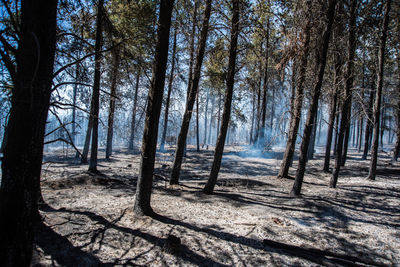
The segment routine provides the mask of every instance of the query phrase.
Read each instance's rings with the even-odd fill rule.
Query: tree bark
[[[266,40],[265,51],[265,63],[264,70],[263,91],[263,95],[261,108],[262,108],[261,126],[259,129],[259,137],[257,141],[257,146],[260,148],[264,146],[265,142],[265,135],[266,113],[267,104],[268,84],[268,74],[269,52],[269,31],[270,21],[268,17],[267,18]]]
[[[209,102],[209,97],[210,89],[207,90],[206,99],[206,103],[204,115],[204,136],[202,148],[206,145],[207,141],[207,117]]]
[[[366,121],[365,133],[364,144],[364,148],[362,158],[364,160],[368,159],[367,158],[368,153],[370,146],[370,137],[372,133],[371,133],[373,129],[372,128],[372,121],[374,97],[375,90],[374,89],[374,83],[372,82],[370,94],[369,99],[368,109]]]
[[[118,47],[117,47],[112,51],[113,61],[112,71],[111,78],[111,84],[110,97],[108,123],[107,135],[106,146],[106,159],[110,159],[109,158],[112,154],[112,148],[114,120],[115,106],[117,91],[117,81],[118,75],[119,69],[118,71],[120,60],[120,52]]]
[[[14,87],[12,91],[10,116],[8,122],[8,137],[5,144],[2,165],[2,179],[0,191],[0,266],[30,266],[32,254],[34,231],[34,224],[39,219],[38,206],[37,202],[40,195],[40,179],[43,151],[43,146],[47,116],[49,107],[53,74],[56,37],[57,0],[45,0],[31,1],[21,0],[21,11],[18,49],[16,55],[16,77]]]
[[[345,79],[345,89],[344,100],[343,104],[341,108],[341,117],[337,147],[337,153],[335,159],[335,166],[330,180],[329,187],[334,188],[336,187],[339,174],[342,163],[342,154],[345,144],[344,146],[345,135],[349,128],[349,116],[351,101],[351,90],[353,86],[354,76],[353,70],[356,45],[356,28],[357,6],[357,0],[351,0],[350,5],[349,34],[348,32],[348,52],[347,65]],[[347,140],[348,143],[348,137]]]
[[[224,104],[224,112],[223,110],[221,129],[218,137],[214,154],[214,158],[209,178],[203,190],[204,194],[212,194],[216,183],[221,164],[222,156],[224,148],[225,140],[227,132],[230,119],[231,109],[231,105],[232,101],[234,84],[236,63],[237,48],[237,44],[239,33],[239,20],[240,4],[240,0],[232,0],[232,10],[233,12],[232,17],[231,36],[229,53],[228,70],[226,83],[227,87]]]
[[[308,148],[310,140],[312,130],[314,122],[315,115],[317,111],[318,103],[321,90],[324,73],[325,69],[328,50],[332,26],[335,14],[335,7],[338,0],[329,0],[329,4],[327,12],[327,23],[326,28],[322,36],[322,41],[320,45],[320,53],[318,57],[319,61],[318,65],[319,69],[316,83],[312,91],[312,99],[308,111],[306,123],[304,129],[303,136],[300,149],[299,162],[293,187],[290,193],[291,196],[300,196],[301,188],[304,176],[306,164]]]
[[[168,55],[171,20],[174,0],[166,0],[160,2],[160,8],[158,21],[157,38],[150,90],[148,95],[146,116],[143,135],[140,168],[137,184],[136,195],[134,206],[134,212],[138,215],[152,215],[153,211],[150,204],[156,151],[158,131],[158,126],[162,103],[162,98],[164,89],[165,77]]]
[[[166,134],[167,132],[169,111],[170,99],[172,91],[173,82],[174,78],[175,64],[176,50],[177,40],[176,35],[177,37],[177,30],[174,31],[173,47],[172,56],[172,60],[170,74],[168,84],[168,88],[166,101],[165,108],[164,120],[162,136],[160,146],[160,150],[164,152],[165,146]]]
[[[188,132],[194,104],[196,97],[198,93],[198,88],[200,79],[201,69],[203,61],[207,39],[209,24],[209,20],[211,12],[211,0],[207,0],[205,9],[204,14],[203,23],[201,31],[195,66],[193,73],[193,80],[190,82],[191,86],[188,96],[185,111],[183,118],[180,132],[178,138],[174,161],[171,175],[170,184],[179,184],[179,178],[186,140]]]
[[[133,105],[131,123],[130,132],[130,136],[128,144],[128,151],[132,152],[134,148],[134,142],[136,127],[136,123],[137,103],[138,93],[140,77],[140,72],[141,71],[137,70],[135,86],[134,98]]]
[[[294,99],[293,110],[291,111],[291,115],[288,139],[286,145],[285,151],[281,165],[280,170],[277,177],[280,178],[288,177],[288,172],[293,158],[296,142],[297,134],[300,122],[301,116],[301,111],[303,102],[304,94],[304,84],[305,80],[308,61],[309,51],[310,36],[311,24],[311,19],[312,18],[308,17],[303,33],[303,45],[301,57],[300,62],[299,77],[298,84],[295,89],[296,89],[296,96]],[[308,8],[307,12],[308,16],[311,16],[311,0],[308,3]]]
[[[392,161],[397,161],[399,155],[400,149],[400,11],[398,11],[397,18],[397,44],[399,47],[397,51],[397,65],[398,77],[397,94],[398,92],[397,99],[397,113],[396,111],[397,117],[397,123],[396,138],[396,142],[393,151]]]
[[[91,136],[93,125],[93,120],[92,116],[93,112],[93,107],[91,104],[90,112],[88,118],[88,124],[86,132],[84,145],[81,157],[81,163],[86,163],[88,162],[87,158],[88,158],[89,149],[90,145]]]
[[[384,15],[382,33],[380,38],[379,57],[379,68],[378,73],[376,94],[375,98],[374,111],[374,119],[373,123],[374,129],[372,145],[371,152],[371,158],[368,177],[368,180],[375,180],[376,175],[377,163],[378,150],[379,140],[380,114],[381,104],[382,91],[383,87],[385,52],[387,33],[388,26],[389,22],[389,15],[391,4],[391,0],[387,0],[385,7],[385,13]]]
[[[330,161],[331,153],[331,147],[334,127],[335,123],[336,111],[338,99],[338,91],[340,71],[342,66],[342,62],[341,58],[339,54],[336,54],[335,60],[336,62],[335,67],[334,86],[331,99],[329,118],[327,133],[327,137],[325,149],[325,154],[323,171],[325,172],[329,172]],[[334,146],[336,145],[335,141]]]
[[[92,118],[93,124],[92,133],[91,152],[88,171],[93,172],[97,172],[97,165],[98,143],[98,134],[99,114],[100,88],[101,62],[102,36],[102,32],[104,12],[103,8],[104,0],[99,0],[98,5],[96,24],[96,31],[95,54],[95,60],[94,81],[91,105],[93,108]]]

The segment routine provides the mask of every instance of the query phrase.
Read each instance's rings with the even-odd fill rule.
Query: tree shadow
[[[67,266],[113,266],[116,264],[135,264],[134,261],[141,255],[137,255],[133,258],[121,260],[116,259],[113,263],[102,262],[92,254],[72,245],[70,241],[66,237],[62,236],[49,227],[42,223],[43,226],[37,230],[38,241],[36,243],[46,254],[51,255],[52,259],[58,263]],[[148,233],[143,232],[139,230],[117,225],[118,221],[124,216],[126,209],[122,214],[112,221],[108,220],[94,212],[68,209],[63,208],[59,209],[55,209],[45,204],[41,209],[46,212],[63,213],[67,213],[85,216],[95,223],[101,226],[98,230],[93,231],[93,235],[89,243],[80,247],[84,247],[94,242],[99,235],[109,229],[113,229],[121,233],[134,237],[138,237],[145,240],[154,246],[143,254],[148,253],[153,249],[157,247],[162,248],[167,240],[160,238]],[[199,266],[230,266],[215,261],[209,258],[203,256],[191,250],[188,246],[181,244],[179,251],[175,256],[186,262]],[[104,233],[99,242],[103,243]],[[126,255],[130,249],[129,247],[124,254]]]

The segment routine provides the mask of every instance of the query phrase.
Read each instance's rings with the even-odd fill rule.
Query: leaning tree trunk
[[[158,21],[157,38],[150,90],[148,95],[146,117],[142,142],[140,170],[137,183],[136,196],[134,206],[134,212],[138,215],[152,215],[153,211],[150,204],[156,151],[157,143],[159,119],[161,111],[163,91],[164,91],[165,76],[168,58],[169,40],[172,13],[174,0],[165,0],[160,2],[160,9]]]
[[[301,111],[303,102],[304,94],[304,87],[303,85],[305,81],[307,65],[308,64],[309,46],[310,41],[311,19],[312,18],[308,17],[304,30],[302,40],[303,38],[303,47],[300,62],[299,78],[298,83],[296,87],[296,95],[293,106],[294,110],[291,111],[291,116],[289,132],[288,138],[285,151],[278,176],[280,178],[288,177],[288,172],[293,158],[296,142],[297,134],[300,122],[301,116]],[[311,14],[311,8],[312,7],[308,6],[307,15],[310,16]],[[309,5],[312,3],[308,1]]]
[[[162,136],[160,146],[160,151],[164,151],[165,148],[166,132],[167,134],[168,124],[169,108],[172,89],[174,77],[175,63],[176,50],[177,38],[176,39],[177,34],[177,30],[174,31],[173,47],[172,56],[172,60],[170,74],[168,82],[168,88],[166,101],[165,108],[164,120]]]
[[[224,148],[225,140],[227,132],[230,119],[231,107],[233,92],[235,74],[236,62],[237,48],[237,44],[239,33],[239,22],[240,0],[232,0],[232,9],[233,13],[232,16],[231,37],[229,53],[229,57],[227,79],[226,81],[227,87],[224,104],[224,112],[223,110],[221,129],[219,133],[214,154],[214,158],[209,178],[203,190],[204,194],[212,194],[214,188],[216,183],[221,164],[222,156]]]
[[[391,0],[387,0],[385,7],[385,11],[383,23],[382,33],[380,39],[379,64],[376,94],[375,98],[374,111],[374,118],[373,122],[374,128],[373,138],[371,152],[371,158],[368,177],[369,180],[375,180],[376,175],[379,137],[380,117],[381,101],[383,85],[384,66],[385,54],[385,48],[386,44],[387,32],[389,20],[389,15],[391,4]]]
[[[293,187],[290,193],[291,196],[300,196],[301,188],[304,176],[307,158],[307,154],[312,130],[314,122],[315,115],[317,111],[318,103],[321,90],[324,73],[325,69],[328,50],[332,26],[335,14],[335,7],[338,0],[329,0],[329,6],[327,12],[327,21],[326,29],[322,36],[322,40],[320,50],[321,51],[318,57],[319,63],[319,68],[317,80],[312,92],[312,98],[309,107],[306,122],[304,129],[303,136],[300,149],[299,162]]]
[[[120,59],[120,54],[119,49],[117,46],[113,52],[112,51],[113,57],[113,64],[111,78],[110,102],[109,105],[108,127],[107,131],[106,150],[106,159],[110,159],[109,158],[112,154],[112,148],[114,120],[116,96],[117,94],[117,87],[118,71]]]
[[[191,83],[191,87],[188,95],[187,102],[183,118],[180,132],[178,137],[177,146],[175,152],[175,157],[174,161],[171,175],[170,184],[179,184],[179,178],[184,152],[185,145],[188,132],[193,109],[194,104],[198,92],[198,88],[200,79],[201,69],[203,61],[207,39],[209,23],[209,20],[211,12],[211,0],[206,0],[206,6],[204,16],[203,23],[200,35],[199,45],[196,58],[196,62],[195,67],[193,73],[193,79]]]
[[[134,142],[136,127],[135,128],[136,123],[137,103],[138,93],[140,77],[140,71],[138,70],[136,75],[136,79],[134,96],[132,114],[130,131],[130,135],[128,145],[128,151],[132,152],[134,148]]]
[[[14,85],[12,92],[10,116],[8,122],[8,137],[5,144],[2,162],[2,179],[0,191],[0,266],[30,266],[32,255],[34,231],[34,224],[39,219],[38,206],[38,201],[40,189],[40,179],[46,121],[49,107],[53,74],[56,37],[57,0],[46,0],[30,1],[22,0],[20,8],[21,11],[18,48],[16,55],[16,63]]]
[[[102,34],[102,30],[103,12],[104,12],[103,8],[104,0],[99,0],[98,5],[97,17],[96,22],[96,31],[95,54],[95,61],[94,80],[92,97],[91,104],[93,108],[92,118],[93,122],[91,148],[91,152],[88,171],[93,172],[97,172],[97,165],[98,143],[98,130],[99,118],[100,84],[100,72],[101,64]]]
[[[348,52],[347,65],[345,79],[345,89],[344,100],[343,104],[341,108],[341,119],[339,129],[339,133],[337,145],[337,153],[335,159],[335,168],[333,169],[332,178],[331,176],[329,187],[334,188],[336,187],[340,168],[342,165],[342,160],[345,136],[349,123],[348,121],[350,117],[349,115],[351,102],[351,90],[353,85],[354,77],[353,69],[356,45],[356,23],[357,9],[356,11],[357,4],[357,0],[351,0],[350,7],[349,31],[348,36]],[[348,137],[347,140],[348,143]]]

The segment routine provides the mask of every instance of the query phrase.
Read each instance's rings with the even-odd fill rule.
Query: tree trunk
[[[176,39],[177,34],[177,30],[175,28],[174,35],[173,43],[172,60],[170,74],[169,78],[168,85],[167,97],[165,107],[164,121],[163,128],[162,136],[160,146],[160,151],[164,151],[165,147],[165,143],[168,124],[169,109],[171,93],[172,91],[174,77],[175,63],[176,51],[177,37]]]
[[[316,112],[314,120],[314,123],[312,129],[309,145],[307,156],[307,160],[306,161],[313,159],[314,153],[315,144],[316,132],[317,125],[318,119],[318,112]],[[318,108],[317,109],[318,111]]]
[[[366,121],[365,133],[364,144],[364,148],[363,152],[362,159],[365,160],[367,159],[367,155],[370,147],[370,138],[372,130],[372,112],[374,100],[374,94],[375,90],[373,89],[375,85],[372,83],[369,99],[368,110]]]
[[[204,136],[202,148],[206,145],[207,141],[207,117],[209,102],[209,95],[210,89],[208,89],[207,92],[206,99],[206,103],[204,115]]]
[[[93,108],[92,118],[93,122],[91,148],[91,152],[88,171],[93,172],[97,172],[97,165],[98,143],[98,133],[99,115],[100,87],[101,63],[102,35],[102,30],[103,12],[104,12],[103,8],[104,0],[99,0],[98,5],[96,24],[96,31],[95,54],[95,60],[94,81],[92,97],[91,104]]]
[[[387,32],[389,20],[389,15],[391,4],[391,0],[387,0],[385,7],[385,11],[383,23],[382,33],[380,38],[379,63],[376,94],[375,98],[374,111],[374,117],[373,124],[374,128],[372,145],[371,152],[371,160],[369,169],[368,180],[375,180],[376,175],[379,137],[380,117],[381,101],[383,85],[384,73],[385,48],[386,44]]]
[[[345,166],[345,161],[346,163],[348,149],[350,136],[351,135],[350,131],[351,115],[351,111],[352,93],[350,90],[350,98],[347,116],[348,116],[346,123],[345,135],[343,145],[343,149],[342,153],[343,153],[341,162],[341,166]]]
[[[71,120],[72,126],[72,141],[76,146],[76,102],[77,96],[78,84],[77,84],[80,80],[80,71],[79,64],[76,64],[75,68],[75,79],[77,83],[74,85],[73,92],[73,98],[72,117],[72,122]],[[77,159],[79,157],[79,153],[77,151],[76,156]]]
[[[200,144],[199,127],[199,92],[197,92],[196,99],[196,136],[197,152],[201,151],[200,150]]]
[[[297,134],[300,122],[301,116],[301,111],[303,102],[304,94],[304,84],[305,80],[308,61],[309,49],[310,37],[311,23],[311,19],[312,18],[308,17],[303,33],[302,39],[303,45],[301,57],[300,62],[299,77],[298,84],[295,89],[296,89],[296,96],[294,99],[293,110],[291,110],[291,115],[289,133],[285,151],[278,176],[280,178],[288,177],[288,172],[293,158],[296,142]],[[311,16],[311,3],[309,0],[308,5],[307,16]]]
[[[252,105],[252,112],[251,123],[251,127],[249,137],[249,145],[253,144],[253,134],[255,115],[255,90],[253,90]]]
[[[222,156],[224,148],[225,140],[230,119],[231,107],[233,93],[235,73],[236,63],[237,48],[237,44],[239,33],[239,22],[240,0],[232,0],[232,10],[233,12],[232,17],[231,36],[229,54],[228,70],[226,83],[227,87],[224,104],[224,112],[223,110],[221,129],[218,138],[214,154],[214,158],[209,178],[203,190],[204,193],[208,194],[212,194],[214,188],[216,183],[221,164]]]
[[[211,101],[211,106],[210,121],[209,125],[208,140],[208,144],[211,144],[211,137],[213,121],[213,117],[215,104],[215,96],[212,96]]]
[[[136,128],[135,125],[136,121],[137,105],[138,91],[139,87],[140,75],[140,70],[137,70],[135,86],[134,98],[133,105],[131,123],[130,132],[130,136],[128,144],[128,151],[132,152],[134,148],[134,141]]]
[[[143,135],[141,156],[140,171],[138,178],[134,208],[134,212],[138,215],[152,215],[153,211],[150,204],[156,151],[158,133],[159,119],[161,110],[164,87],[169,45],[169,39],[171,20],[174,0],[166,0],[160,2],[160,8],[158,21],[157,38],[150,90],[148,95],[146,116]]]
[[[2,160],[2,179],[0,191],[0,266],[30,266],[32,254],[34,231],[34,224],[39,219],[38,206],[37,202],[40,195],[40,180],[45,129],[50,100],[53,72],[56,37],[57,0],[46,0],[30,1],[22,0],[20,8],[21,12],[18,49],[16,55],[16,73],[11,101],[11,107],[7,130],[8,134],[4,149],[4,156]]]
[[[179,184],[179,178],[186,140],[188,132],[193,109],[194,104],[197,95],[201,71],[205,50],[208,32],[210,13],[211,15],[211,0],[206,0],[206,7],[204,13],[203,23],[200,36],[199,45],[196,58],[196,62],[195,67],[193,73],[193,80],[190,82],[191,86],[188,96],[185,111],[182,122],[180,133],[178,137],[177,145],[175,153],[175,157],[171,175],[170,184]]]
[[[331,31],[335,13],[335,7],[338,0],[329,0],[329,4],[327,12],[327,21],[326,29],[321,37],[322,40],[320,49],[320,53],[318,57],[318,66],[319,68],[317,80],[312,92],[312,99],[308,110],[306,123],[304,129],[302,141],[300,149],[299,162],[295,180],[293,187],[290,193],[291,196],[300,196],[301,188],[304,176],[306,164],[308,148],[310,140],[312,130],[314,122],[315,115],[317,111],[319,98],[321,90],[324,73],[325,69],[328,50]]]
[[[337,147],[337,151],[335,159],[335,168],[333,169],[332,178],[331,176],[329,187],[335,188],[337,183],[339,172],[342,165],[342,153],[345,146],[344,142],[345,138],[346,131],[348,131],[349,120],[350,116],[349,116],[351,101],[351,90],[353,86],[354,76],[353,70],[356,45],[356,30],[357,4],[357,0],[351,0],[350,5],[349,31],[348,36],[348,55],[346,72],[345,79],[345,88],[344,101],[341,108],[341,117]],[[347,140],[348,143],[348,137]]]
[[[397,62],[398,80],[397,91],[398,95],[397,96],[397,122],[396,139],[396,143],[394,147],[393,152],[392,161],[397,161],[399,155],[400,149],[400,49],[398,49],[397,52]],[[397,45],[400,46],[400,13],[398,10],[397,19]]]
[[[263,92],[262,104],[261,109],[262,107],[261,127],[259,129],[259,137],[257,141],[257,146],[260,148],[264,146],[265,144],[265,135],[266,113],[267,102],[268,86],[268,74],[269,52],[269,30],[270,22],[268,16],[267,18],[266,40],[265,51],[265,62],[264,71]]]
[[[328,126],[327,133],[327,137],[325,149],[325,154],[323,171],[325,172],[329,172],[329,171],[331,152],[332,137],[334,128],[336,113],[337,104],[338,96],[338,91],[339,75],[342,64],[338,64],[339,60],[336,61],[335,67],[334,88],[332,93],[330,109]],[[334,147],[336,142],[335,140]]]
[[[109,158],[112,154],[112,148],[113,132],[114,122],[115,104],[117,92],[117,85],[118,73],[120,58],[120,52],[118,47],[117,47],[113,50],[112,54],[113,58],[113,64],[111,78],[110,102],[109,105],[108,127],[107,131],[106,152],[106,159],[110,159]]]
[[[91,136],[93,125],[93,120],[92,116],[93,112],[93,107],[91,104],[90,112],[88,118],[88,124],[86,132],[84,145],[81,157],[81,163],[86,163],[89,161],[87,160],[88,156],[89,148],[90,144]]]

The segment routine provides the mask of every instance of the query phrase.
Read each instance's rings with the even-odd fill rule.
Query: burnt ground
[[[303,186],[301,198],[290,198],[288,194],[293,184],[293,179],[276,179],[282,153],[278,152],[259,154],[241,151],[246,147],[227,147],[214,195],[206,195],[200,192],[208,176],[213,156],[212,150],[195,151],[190,148],[183,165],[180,186],[168,186],[173,149],[157,155],[152,202],[153,209],[159,215],[152,217],[136,217],[132,212],[140,158],[139,153],[129,154],[123,150],[119,151],[108,161],[101,159],[99,163],[100,175],[87,174],[87,165],[80,165],[75,159],[66,157],[59,151],[47,152],[42,175],[42,191],[46,204],[41,209],[43,223],[37,227],[33,265],[56,266],[112,266],[117,265],[138,266],[386,266],[400,266],[400,162],[390,165],[390,154],[381,153],[378,163],[378,175],[376,181],[366,181],[369,161],[360,160],[360,154],[350,150],[349,158],[339,178],[337,190],[328,188],[330,174],[322,172],[323,156],[318,154],[309,162]],[[181,243],[173,254],[165,247],[166,239],[170,234],[180,238]],[[294,176],[296,160],[290,174]]]

